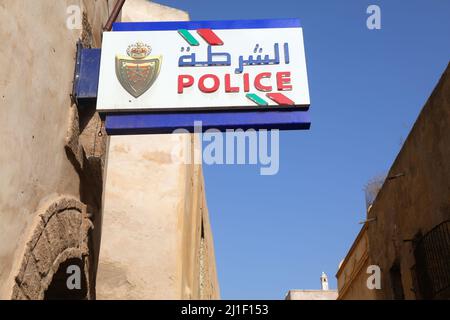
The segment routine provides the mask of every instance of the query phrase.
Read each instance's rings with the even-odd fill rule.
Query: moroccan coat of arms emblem
[[[127,56],[123,55],[116,55],[116,75],[123,88],[134,97],[137,98],[143,94],[153,85],[159,74],[162,61],[162,56],[150,56],[151,52],[151,48],[149,45],[139,42],[130,45],[127,50]]]

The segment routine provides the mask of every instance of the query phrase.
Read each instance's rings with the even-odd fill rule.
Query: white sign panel
[[[251,21],[174,22],[162,23],[141,23],[139,27],[148,26],[149,31],[122,31],[104,32],[103,39],[97,105],[97,110],[101,112],[132,111],[158,111],[240,109],[280,109],[306,107],[310,105],[304,45],[302,29],[298,20],[259,20]]]

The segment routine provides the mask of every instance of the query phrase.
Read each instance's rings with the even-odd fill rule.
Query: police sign
[[[99,111],[109,112],[135,110],[160,111],[176,110],[247,109],[294,108],[310,106],[302,27],[298,19],[280,20],[185,22],[140,23],[116,24],[113,32],[104,32],[103,39],[97,107]],[[125,26],[127,31],[119,32]],[[129,31],[134,28],[141,31]]]
[[[170,133],[177,129],[184,129],[195,132],[195,123],[201,123],[202,132],[212,128],[224,131],[228,129],[283,129],[288,130],[309,129],[310,125],[308,110],[310,103],[302,28],[298,19],[271,20],[207,21],[114,23],[113,31],[103,34],[97,98],[97,109],[104,118],[107,132],[112,135],[125,134]]]

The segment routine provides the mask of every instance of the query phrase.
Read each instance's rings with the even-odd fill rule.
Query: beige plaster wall
[[[75,52],[75,43],[83,35],[91,35],[85,40],[95,47],[100,44],[101,27],[108,18],[108,1],[74,0],[7,0],[0,2],[0,54],[3,62],[0,71],[0,257],[0,298],[9,300],[15,275],[24,254],[26,241],[33,232],[32,227],[40,203],[53,194],[64,194],[80,198],[80,179],[74,167],[68,159],[64,147],[69,124]],[[66,28],[67,10],[68,5],[78,5],[87,15],[84,27],[89,26],[88,30],[70,30]]]
[[[368,252],[369,251],[368,244],[367,223],[361,230],[345,258],[341,264],[337,273],[338,291],[339,295],[337,300],[371,300],[376,298],[375,290],[370,290],[367,286],[367,280],[370,274],[367,274],[367,268],[371,265]]]
[[[219,298],[219,291],[215,266],[214,250],[205,197],[201,166],[185,164],[180,159],[193,157],[193,136],[189,134],[171,135],[121,136],[111,137],[110,141],[107,166],[102,234],[97,282],[97,299],[186,299]],[[141,0],[128,0],[121,14],[124,21],[188,20],[188,15],[183,12]],[[202,220],[204,232],[202,236]]]
[[[173,8],[161,5],[157,3],[150,3],[146,0],[127,0],[123,8],[122,13],[122,21],[126,22],[129,21],[184,21],[189,20],[189,14],[183,11]]]

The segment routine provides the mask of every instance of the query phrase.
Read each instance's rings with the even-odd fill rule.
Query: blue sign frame
[[[202,132],[213,128],[222,131],[229,129],[254,129],[306,130],[310,128],[309,110],[301,110],[275,110],[247,111],[243,110],[198,112],[151,112],[108,113],[104,114],[106,132],[111,135],[150,134],[171,133],[178,129],[182,129],[192,132],[196,132],[195,124],[201,122]],[[185,29],[190,30],[202,28],[221,29],[266,28],[281,28],[300,27],[300,19],[275,19],[271,20],[241,20],[219,21],[188,21],[166,22],[120,22],[113,25],[113,32],[128,31],[172,30]]]
[[[301,27],[300,19],[295,18],[293,19],[268,19],[246,20],[221,20],[199,21],[178,21],[168,22],[164,21],[160,22],[117,22],[113,24],[113,31],[153,31],[176,30],[182,29],[193,30],[207,28],[218,30],[223,29],[250,29],[273,28],[297,28]]]
[[[240,129],[244,130],[251,129],[259,130],[261,129],[300,130],[306,130],[310,128],[310,121],[308,112],[302,111],[273,111],[251,112],[241,111],[243,112],[222,112],[200,113],[169,113],[117,114],[107,114],[105,124],[107,133],[111,135],[141,134],[156,133],[171,133],[178,129],[182,129],[191,132],[198,132],[198,128],[203,132],[209,129],[215,129],[224,132],[228,129]]]

